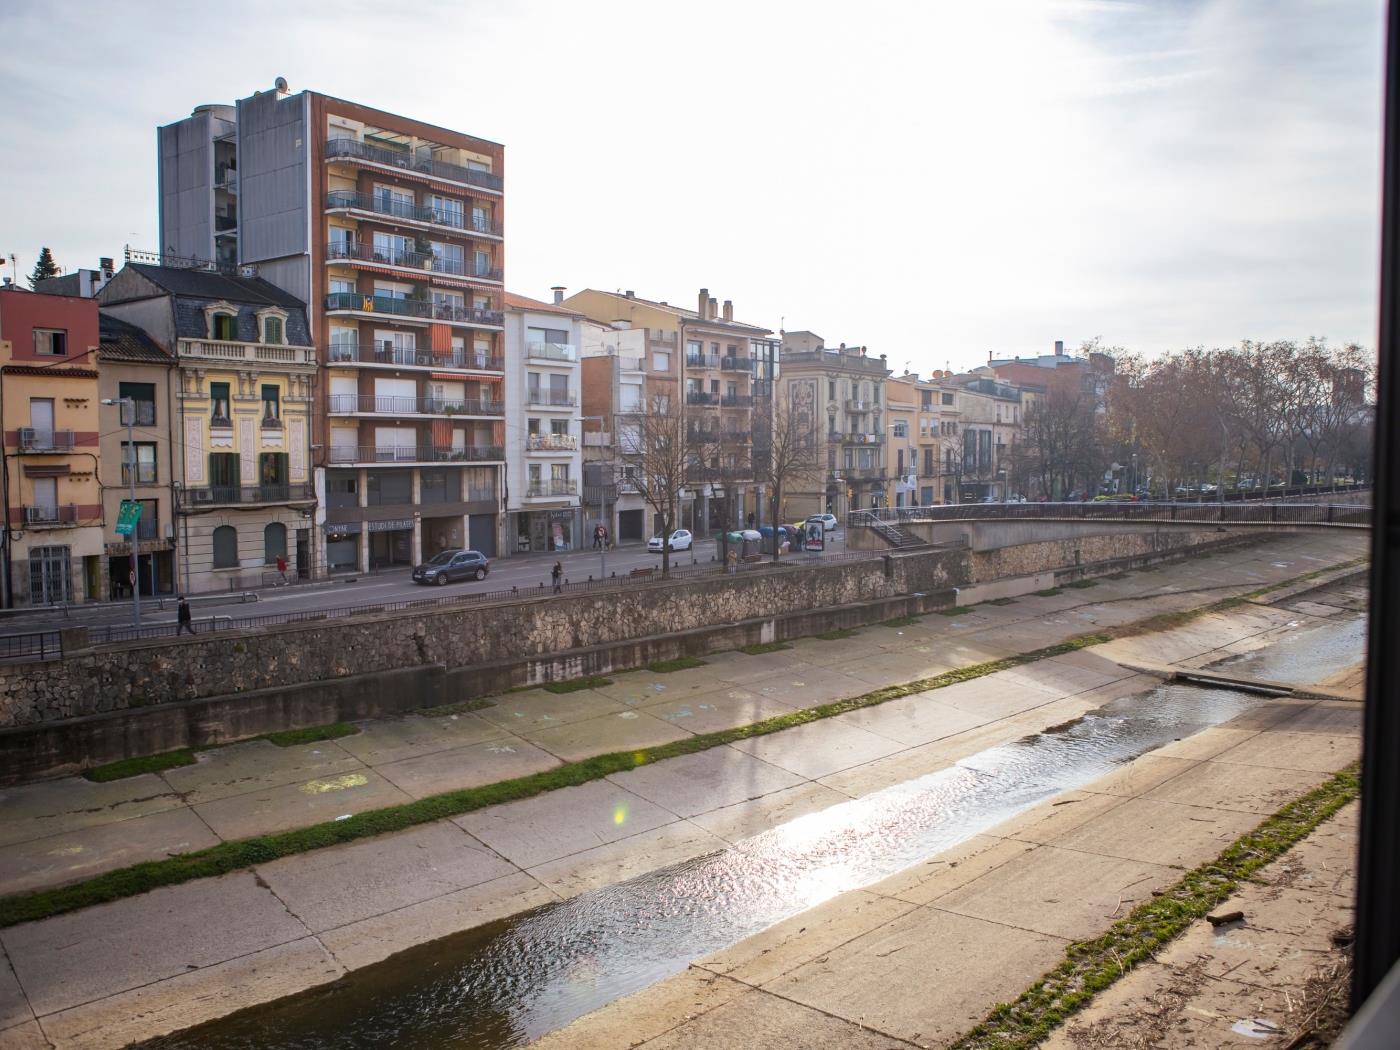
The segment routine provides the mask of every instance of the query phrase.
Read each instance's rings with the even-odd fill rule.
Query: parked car
[[[838,526],[838,521],[834,514],[826,513],[811,515],[803,522],[798,523],[799,527],[805,526],[805,522],[820,521],[823,525],[824,532],[834,531]]]
[[[481,552],[465,549],[448,549],[439,553],[427,562],[418,566],[413,570],[412,577],[414,583],[444,585],[455,579],[467,578],[481,580],[489,574],[490,560]]]
[[[671,535],[667,545],[671,551],[691,550],[693,543],[693,537],[689,530],[677,529]],[[661,552],[663,548],[663,538],[659,535],[655,535],[648,542],[648,552]]]

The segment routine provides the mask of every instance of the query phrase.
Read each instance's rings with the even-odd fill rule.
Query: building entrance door
[[[30,605],[65,603],[71,601],[70,584],[70,548],[66,546],[45,546],[31,549],[29,557],[29,573]]]

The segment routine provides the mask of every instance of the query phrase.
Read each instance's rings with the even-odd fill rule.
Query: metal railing
[[[22,511],[25,525],[33,527],[69,525],[77,524],[78,517],[76,504],[66,505],[42,505],[38,506],[24,505]]]
[[[1226,524],[1256,524],[1260,523],[1368,526],[1371,518],[1371,507],[1346,504],[1264,502],[1205,503],[1104,501],[1100,502],[946,504],[929,507],[885,508],[848,512],[848,527],[873,527],[877,524],[903,524],[969,520],[1021,520],[1050,519],[1130,521],[1169,521]]]
[[[750,395],[730,394],[723,395],[720,403],[722,407],[731,408],[747,408],[752,406],[754,398]]]
[[[430,269],[434,258],[431,252],[421,252],[409,249],[396,249],[364,242],[334,241],[327,246],[327,258],[375,263],[421,270]]]
[[[534,406],[559,407],[574,407],[577,403],[576,395],[565,393],[556,393],[544,390],[533,389],[527,391],[527,404]]]
[[[285,502],[307,501],[315,499],[314,485],[307,483],[285,483],[253,486],[214,486],[186,487],[177,490],[177,505],[183,508],[228,504],[240,505]]]
[[[845,406],[846,411],[851,412],[869,412],[878,407],[878,403],[869,400],[847,399]]]
[[[335,464],[367,463],[470,462],[489,462],[503,460],[503,448],[499,446],[469,446],[458,448],[435,446],[333,446],[329,450],[328,463]]]
[[[37,661],[61,659],[63,655],[62,634],[58,631],[39,631],[19,634],[0,635],[0,661]]]
[[[686,366],[693,368],[716,369],[720,368],[720,360],[718,355],[711,355],[703,353],[698,354],[689,352],[686,355]]]
[[[356,292],[335,292],[327,294],[324,306],[327,311],[347,310],[431,320],[442,320],[484,324],[502,325],[504,316],[501,311],[488,308],[457,306],[420,299],[407,299]]]
[[[332,343],[329,350],[330,363],[364,363],[400,365],[438,369],[474,370],[499,372],[504,370],[504,359],[470,351],[435,351],[424,348],[401,347],[389,342],[375,343],[361,343],[357,341],[338,341]]]
[[[74,433],[70,428],[61,430],[29,427],[20,427],[19,432],[19,447],[22,452],[58,452],[69,451],[76,447]]]
[[[556,496],[574,496],[578,494],[578,485],[576,481],[570,480],[547,480],[549,481],[532,482],[527,485],[526,494],[527,498],[532,498]]]
[[[419,172],[436,178],[499,192],[502,188],[502,177],[496,174],[432,159],[415,157],[405,152],[387,149],[353,139],[337,138],[326,141],[326,159],[354,159]]]
[[[724,357],[721,361],[720,367],[722,371],[735,371],[747,373],[752,373],[754,362],[752,358],[735,356],[737,357]]]
[[[719,395],[701,391],[686,391],[686,404],[709,405],[719,403]]]
[[[575,345],[569,344],[542,342],[529,342],[526,348],[526,356],[531,359],[567,362],[573,362],[577,360],[577,349]]]
[[[499,400],[422,398],[416,397],[344,394],[329,396],[328,413],[338,415],[364,413],[395,415],[423,414],[428,415],[503,416],[505,403]]]
[[[454,231],[500,235],[498,226],[456,209],[442,209],[392,198],[384,195],[368,194],[345,190],[336,190],[327,194],[325,208],[366,211],[392,218],[435,226]],[[500,271],[474,269],[472,275],[500,279]]]
[[[575,451],[578,447],[577,436],[562,434],[527,434],[526,447],[528,451]]]

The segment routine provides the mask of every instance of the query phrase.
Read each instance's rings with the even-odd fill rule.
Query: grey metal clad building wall
[[[214,258],[213,194],[213,151],[211,119],[208,113],[196,113],[189,117],[158,129],[158,156],[160,251],[208,260]]]
[[[308,252],[309,223],[308,180],[309,147],[304,94],[280,95],[273,90],[238,101],[239,237],[240,262],[257,263]]]

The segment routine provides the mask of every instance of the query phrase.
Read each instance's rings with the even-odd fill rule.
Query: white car
[[[693,542],[692,534],[686,529],[677,529],[671,535],[668,546],[671,551],[691,550]],[[663,547],[663,538],[658,535],[652,537],[648,542],[648,552],[661,552]]]
[[[824,532],[828,532],[836,530],[838,526],[838,521],[834,514],[826,513],[812,515],[805,520],[806,522],[819,521],[822,523]]]

